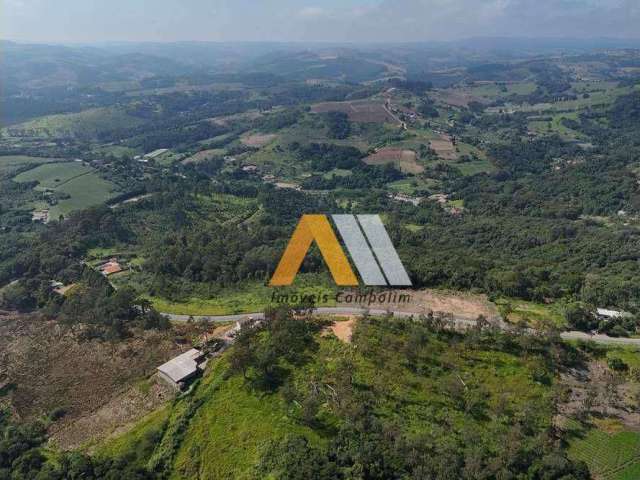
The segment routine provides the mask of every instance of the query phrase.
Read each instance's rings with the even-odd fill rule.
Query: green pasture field
[[[551,103],[543,103],[531,105],[526,104],[520,105],[508,105],[503,108],[510,109],[521,112],[536,112],[542,115],[551,112],[561,113],[568,112],[574,112],[589,108],[607,107],[613,103],[619,96],[631,93],[632,87],[615,87],[610,89],[600,90],[589,93],[588,99],[579,94],[577,99],[573,100],[568,100]]]
[[[110,129],[121,128],[132,128],[145,122],[141,119],[129,115],[123,110],[117,107],[103,107],[90,109],[76,113],[50,115],[42,117],[20,124],[5,128],[4,133],[11,136],[13,132],[18,132],[23,135],[54,138],[61,137],[67,137],[89,139],[97,138],[99,133]]]
[[[80,162],[66,162],[62,163],[45,164],[20,174],[12,179],[18,183],[37,181],[39,185],[35,188],[39,190],[54,189],[75,178],[89,173],[93,171],[92,167],[87,166]]]
[[[118,193],[114,184],[102,178],[95,172],[72,179],[55,190],[68,194],[71,198],[62,200],[55,206],[51,209],[50,214],[51,218],[56,218],[56,215],[62,214],[66,216],[70,211],[78,210],[101,204],[113,197]]]
[[[587,138],[582,134],[565,126],[562,122],[564,118],[578,120],[578,112],[566,112],[552,115],[550,121],[533,120],[528,123],[529,129],[539,134],[557,134],[568,140],[586,140]]]
[[[325,178],[330,179],[335,176],[338,177],[346,177],[352,175],[352,174],[351,170],[349,170],[336,168],[332,170],[323,174],[324,179]]]
[[[536,84],[533,82],[518,82],[516,83],[510,83],[504,84],[505,91],[502,90],[501,85],[497,83],[477,84],[471,87],[469,90],[472,95],[486,99],[494,99],[507,96],[514,94],[521,95],[526,95],[532,93],[536,88]]]
[[[97,147],[93,150],[95,154],[107,156],[111,155],[118,158],[127,157],[133,157],[139,154],[140,152],[133,148],[128,147],[121,145],[104,145]]]
[[[49,217],[56,220],[60,215],[67,215],[72,211],[98,205],[113,197],[117,192],[115,185],[99,176],[96,170],[79,162],[65,162],[63,163],[47,163],[22,173],[12,179],[17,182],[30,182],[35,181],[39,182],[35,189],[39,191],[49,190],[66,194],[71,198],[62,199],[50,208]]]
[[[574,421],[570,421],[568,426],[570,438],[568,452],[571,459],[584,461],[597,479],[608,480],[636,480],[640,474],[640,433],[622,430],[622,425],[606,425],[606,430],[595,425],[591,426],[582,425]]]
[[[146,462],[145,453],[148,455],[147,449],[151,447],[150,443],[153,436],[161,435],[169,420],[169,416],[171,412],[170,406],[166,405],[155,411],[149,414],[139,421],[129,430],[123,434],[112,438],[108,438],[104,443],[97,445],[94,454],[99,457],[108,458],[117,458],[135,452],[135,455],[129,460],[140,468],[144,467]]]
[[[31,166],[36,166],[42,164],[65,161],[64,159],[43,157],[37,157],[22,155],[9,155],[7,156],[0,156],[0,177],[10,177],[22,169]]]
[[[534,326],[540,326],[549,321],[554,325],[561,328],[566,326],[566,321],[562,313],[561,305],[557,304],[546,304],[510,298],[500,297],[495,302],[503,318],[510,322],[515,323],[520,321],[524,321],[528,324]]]
[[[411,195],[415,194],[419,190],[428,190],[436,193],[440,188],[440,181],[432,179],[427,179],[420,177],[410,177],[390,183],[386,187],[391,191]]]
[[[640,348],[633,346],[616,346],[615,348],[613,347],[608,348],[606,353],[607,359],[614,359],[614,358],[622,360],[630,369],[636,371],[640,371]]]

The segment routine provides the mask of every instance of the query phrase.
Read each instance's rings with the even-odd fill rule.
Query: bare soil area
[[[76,446],[107,433],[119,424],[140,418],[168,398],[166,392],[149,380],[159,365],[190,347],[190,341],[179,342],[177,331],[135,331],[131,337],[121,341],[82,340],[77,329],[64,328],[55,322],[34,316],[0,316],[0,384],[6,384],[0,393],[0,404],[7,406],[16,417],[24,419],[35,418],[58,410],[64,415],[51,425],[51,432],[55,442],[64,448]]]
[[[92,444],[110,435],[115,435],[126,432],[130,426],[145,415],[153,411],[175,396],[175,391],[164,382],[157,380],[154,375],[151,379],[143,381],[108,400],[108,402],[97,409],[77,418],[64,418],[59,422],[54,423],[49,431],[51,443],[63,449],[73,449]]]
[[[388,112],[382,100],[361,100],[363,101],[341,102],[324,102],[316,104],[311,107],[311,111],[315,113],[324,113],[332,111],[338,111],[346,113],[351,121],[367,123],[398,123],[397,119]]]
[[[637,407],[637,385],[634,385],[623,376],[609,369],[604,360],[596,360],[589,362],[584,369],[573,369],[561,374],[561,380],[567,391],[567,398],[560,404],[558,421],[561,425],[566,418],[578,416],[588,411],[593,419],[614,419],[620,422],[628,430],[640,432],[640,411]]]
[[[324,330],[323,334],[325,335],[331,332],[340,340],[345,343],[351,343],[352,336],[354,327],[357,320],[355,316],[349,316],[344,320],[340,320],[336,321],[331,325]]]
[[[496,320],[501,317],[496,306],[487,299],[487,295],[424,289],[426,290],[401,290],[395,289],[388,292],[392,297],[387,297],[383,303],[362,303],[357,306],[373,309],[386,309],[426,315],[430,313],[449,313],[458,318],[474,320],[481,314],[489,320]],[[410,300],[406,302],[395,301],[388,302],[389,298],[399,299],[402,294],[410,295]]]
[[[438,156],[445,160],[457,160],[457,155],[455,147],[452,142],[450,137],[446,135],[441,135],[441,138],[438,140],[430,140],[430,147],[436,152]]]
[[[392,163],[398,167],[402,172],[416,174],[424,171],[424,167],[416,162],[416,153],[412,150],[392,148],[382,148],[364,159],[364,163],[371,165],[382,165]]]
[[[263,114],[257,111],[248,111],[250,112],[245,112],[231,115],[221,116],[210,119],[213,123],[219,125],[223,126],[227,126],[234,123],[234,122],[246,120],[254,120],[259,118],[263,116]]]

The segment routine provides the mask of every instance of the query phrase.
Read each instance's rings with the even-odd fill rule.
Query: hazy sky
[[[640,0],[297,0],[0,0],[0,38],[25,41],[52,42],[94,42],[127,40],[160,41],[193,40],[235,41],[395,41],[446,40],[474,36],[497,36],[640,37]]]

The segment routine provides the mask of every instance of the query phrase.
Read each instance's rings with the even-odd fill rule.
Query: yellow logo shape
[[[327,264],[336,284],[342,286],[358,286],[358,280],[352,269],[346,256],[326,216],[321,214],[308,214],[302,216],[293,234],[270,282],[270,286],[284,286],[292,283],[306,255],[314,240],[318,246],[324,260]]]

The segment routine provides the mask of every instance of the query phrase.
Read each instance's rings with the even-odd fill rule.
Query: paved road
[[[592,335],[584,332],[576,331],[561,332],[561,337],[565,340],[579,340],[592,341],[596,343],[627,345],[631,345],[640,346],[640,338],[611,337],[603,334],[594,334]]]
[[[389,313],[396,317],[407,317],[419,315],[414,312],[390,311],[379,309],[370,309],[355,307],[318,307],[313,310],[314,313],[328,315],[361,315],[367,313],[374,315],[385,315]],[[612,337],[601,334],[590,335],[590,334],[578,331],[561,332],[561,338],[565,340],[580,340],[591,341],[602,344],[634,345],[640,347],[640,338],[634,338]],[[265,313],[261,312],[227,315],[200,315],[194,316],[162,313],[172,321],[179,322],[186,322],[191,318],[196,321],[203,320],[214,322],[233,322],[251,317],[255,319],[263,319]],[[475,325],[475,321],[463,318],[453,318],[455,324],[462,327]],[[504,328],[505,324],[501,322],[500,326]]]
[[[327,315],[362,315],[368,312],[369,314],[378,316],[390,313],[394,316],[401,317],[417,316],[418,314],[414,312],[390,311],[382,309],[369,309],[357,307],[319,307],[312,310],[314,314]],[[265,313],[261,312],[227,315],[198,315],[194,316],[162,313],[172,321],[181,322],[187,322],[190,318],[196,321],[205,320],[212,322],[233,322],[251,317],[255,319],[263,319]],[[454,321],[463,325],[474,325],[475,323],[472,319],[454,318]]]

